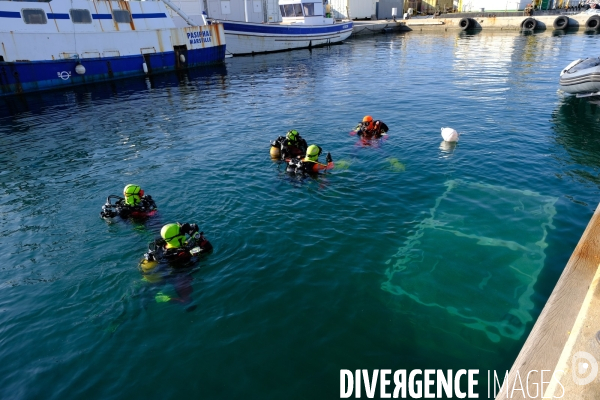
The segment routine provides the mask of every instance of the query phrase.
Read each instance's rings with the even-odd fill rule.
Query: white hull
[[[560,89],[567,93],[576,94],[593,93],[600,92],[600,59],[589,58],[584,60],[579,60],[570,64],[561,74],[559,83]]]
[[[335,24],[327,26],[312,26],[308,25],[292,27],[278,24],[256,24],[224,21],[224,25],[227,48],[227,52],[236,55],[274,52],[288,50],[320,46],[338,43],[348,38],[352,32],[353,23]]]

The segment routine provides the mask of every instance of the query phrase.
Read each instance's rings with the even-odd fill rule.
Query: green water
[[[530,298],[534,292],[533,287],[544,264],[547,232],[556,213],[554,204],[558,198],[545,197],[529,191],[520,191],[503,187],[457,181],[447,181],[447,190],[436,202],[430,217],[422,222],[414,236],[408,238],[407,243],[394,257],[396,261],[387,272],[389,280],[382,285],[383,289],[395,294],[407,296],[419,304],[446,310],[451,318],[443,325],[450,326],[461,320],[467,328],[484,331],[492,342],[498,342],[503,337],[517,340],[524,334],[526,323],[533,321],[534,305]]]
[[[351,40],[341,46],[227,60],[223,67],[0,100],[0,209],[2,258],[0,292],[0,399],[131,398],[281,399],[338,398],[340,369],[480,369],[478,393],[487,398],[486,371],[510,368],[598,203],[600,182],[600,109],[596,100],[578,99],[557,92],[559,71],[576,58],[595,55],[600,35],[477,33],[382,35]],[[198,223],[215,248],[190,274],[194,310],[155,300],[155,294],[175,295],[175,280],[144,282],[137,264],[162,225],[174,221]],[[340,168],[314,179],[293,178],[269,158],[269,141],[293,128],[329,153]],[[146,223],[124,221],[106,222],[97,217],[108,194],[118,194],[127,183],[138,183],[156,200],[160,214]],[[388,139],[365,146],[348,133],[366,113],[390,126]],[[440,128],[450,126],[462,133],[457,145],[442,143]]]

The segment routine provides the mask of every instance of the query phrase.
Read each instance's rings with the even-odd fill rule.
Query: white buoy
[[[441,135],[444,140],[444,141],[451,142],[457,142],[459,139],[459,133],[455,130],[451,128],[447,127],[443,128],[441,128]]]
[[[144,73],[148,74],[148,67],[146,63],[144,62],[142,65]]]
[[[182,63],[185,63],[186,59],[184,54],[180,54],[179,58]]]
[[[77,74],[81,75],[85,74],[86,70],[84,66],[81,64],[77,64],[75,68],[75,70]]]

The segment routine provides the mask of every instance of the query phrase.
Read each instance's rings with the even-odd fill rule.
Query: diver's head
[[[166,225],[162,227],[161,232],[161,236],[165,241],[167,243],[167,247],[170,248],[180,247],[184,245],[185,238],[185,234],[181,230],[181,226],[177,223],[172,223]]]
[[[368,115],[364,117],[362,121],[364,123],[371,123],[373,120],[374,119],[370,116]]]
[[[287,132],[286,137],[288,140],[296,142],[295,141],[298,139],[299,135],[298,131],[296,130],[291,130]]]
[[[322,150],[319,146],[315,145],[311,145],[307,148],[305,160],[316,162],[317,161],[320,154],[321,154]]]
[[[132,184],[128,184],[124,189],[123,193],[125,197],[125,203],[129,205],[134,206],[140,203],[141,199],[144,195],[144,191],[142,190],[140,186]]]

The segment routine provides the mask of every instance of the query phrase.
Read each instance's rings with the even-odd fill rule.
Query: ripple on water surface
[[[509,369],[594,210],[598,197],[600,111],[596,102],[557,93],[558,74],[564,66],[597,44],[599,35],[483,33],[473,34],[385,35],[354,39],[340,46],[227,60],[224,66],[2,100],[0,132],[0,216],[4,254],[0,287],[0,398],[128,397],[281,398],[338,397],[340,369],[368,368]],[[198,223],[215,248],[190,273],[152,282],[142,280],[137,264],[162,225],[173,221]],[[268,159],[269,141],[293,128],[331,154],[338,168],[317,178],[301,179],[287,175],[283,166]],[[131,181],[141,185],[158,203],[158,216],[146,222],[104,221],[97,216],[108,194],[117,194]],[[366,113],[390,126],[388,139],[364,144],[349,133]],[[191,279],[192,309],[154,301],[158,292],[175,297],[179,279]],[[457,145],[441,142],[440,127],[451,126],[462,134]],[[486,392],[483,374],[479,389]]]

